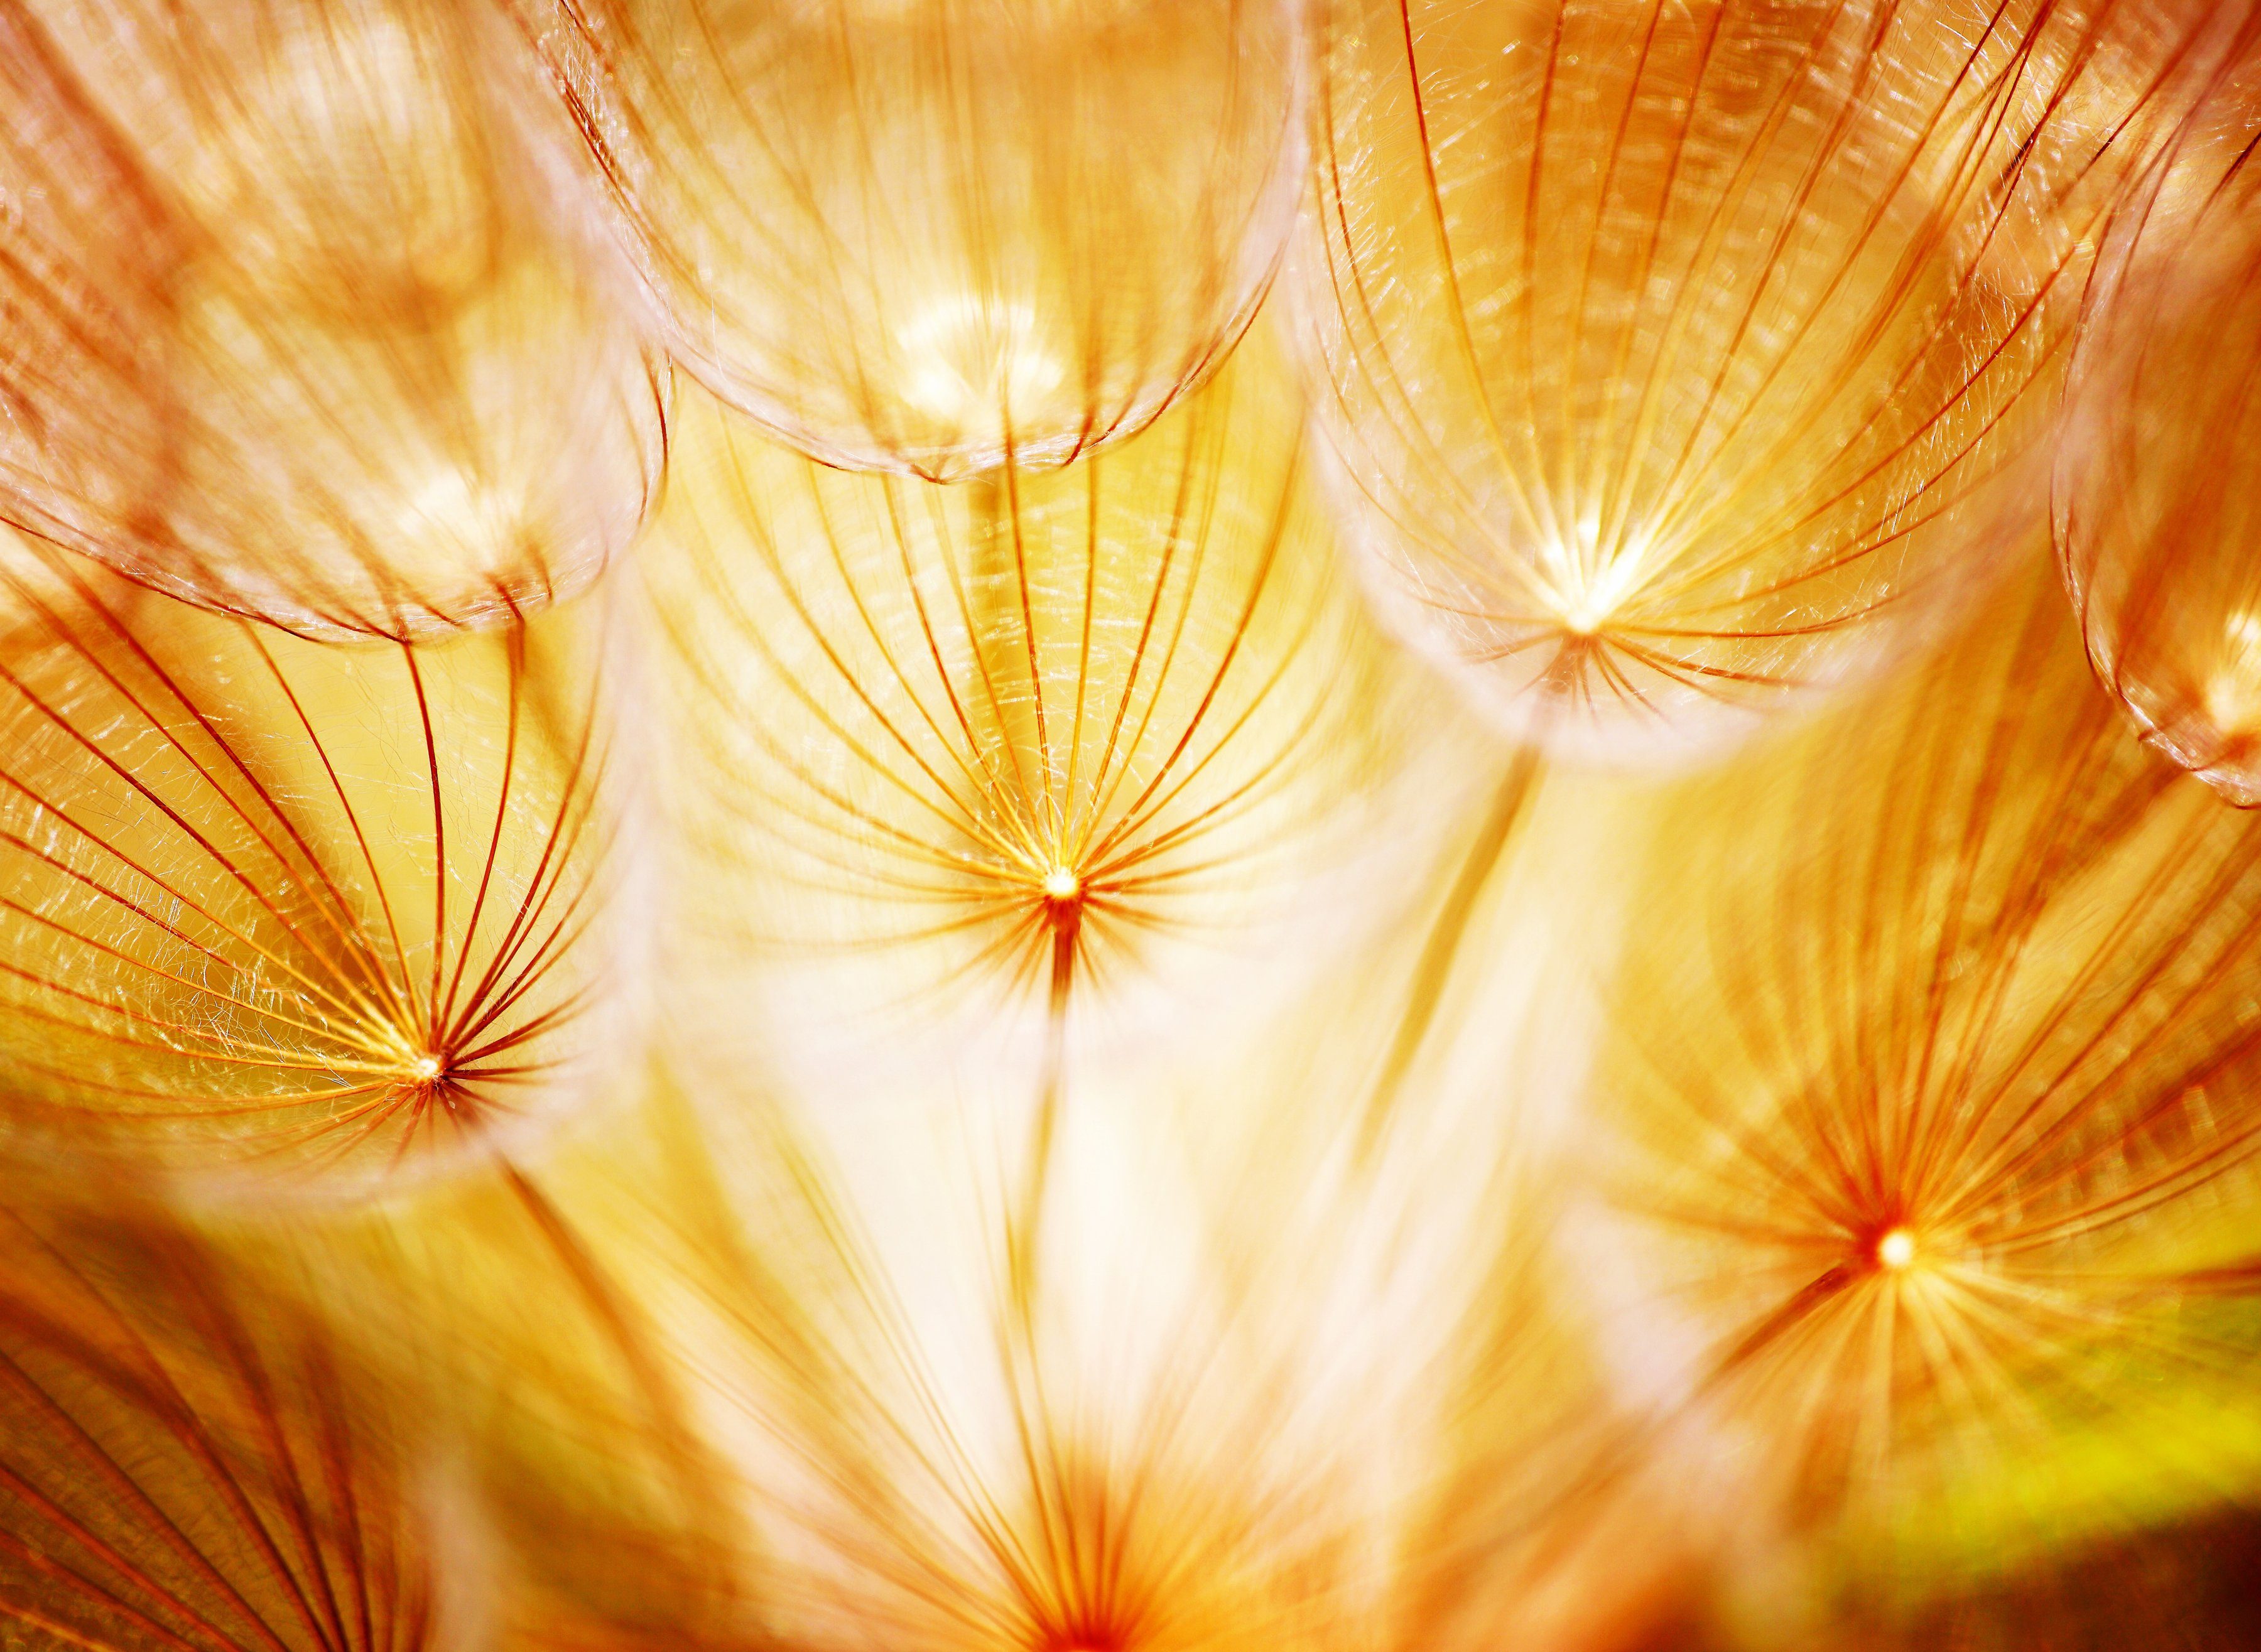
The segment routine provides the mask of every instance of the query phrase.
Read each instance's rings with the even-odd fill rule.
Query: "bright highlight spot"
[[[1001,415],[1037,408],[1066,381],[1066,367],[1038,342],[1037,318],[1027,304],[987,302],[970,296],[932,304],[898,335],[905,361],[902,396],[914,407],[935,418],[986,425]]]
[[[2226,625],[2222,665],[2208,676],[2202,692],[2207,713],[2216,727],[2227,733],[2243,732],[2261,725],[2261,615],[2243,611],[2230,618]]]
[[[520,497],[470,473],[460,463],[441,461],[406,500],[398,514],[398,526],[407,543],[403,551],[427,545],[428,559],[470,560],[476,568],[502,568],[523,545],[528,513]]]
[[[1894,1228],[1883,1235],[1877,1243],[1876,1255],[1878,1264],[1888,1269],[1897,1271],[1905,1269],[1913,1262],[1916,1251],[1915,1237],[1906,1228]]]
[[[427,1054],[416,1057],[410,1064],[412,1074],[420,1081],[427,1082],[436,1079],[442,1070],[442,1062],[436,1055]]]
[[[1075,899],[1080,893],[1081,886],[1079,876],[1073,869],[1064,867],[1056,867],[1044,876],[1041,886],[1044,893],[1051,900],[1062,902]]]
[[[1551,603],[1562,628],[1577,636],[1591,636],[1601,631],[1649,576],[1650,544],[1645,533],[1623,534],[1606,552],[1599,546],[1599,518],[1590,516],[1577,524],[1576,546],[1552,544],[1541,548],[1540,563],[1551,590]]]

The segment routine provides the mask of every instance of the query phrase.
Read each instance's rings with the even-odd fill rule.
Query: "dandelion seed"
[[[721,397],[827,463],[940,477],[1056,464],[1140,429],[1213,368],[1237,340],[1268,284],[1295,210],[1305,71],[1300,6],[1290,0],[1132,0],[998,7],[980,0],[823,0],[783,8],[648,0],[515,0],[517,11],[571,100],[601,196],[676,357]]]
[[[317,646],[145,594],[54,547],[18,536],[0,551],[0,1028],[6,1128],[18,1155],[104,1154],[190,1178],[336,1191],[394,1182],[403,1164],[439,1165],[525,1139],[582,1092],[602,1055],[621,942],[610,916],[617,833],[608,608],[586,608],[438,648],[397,647],[377,655]]]
[[[2261,1135],[2261,1111],[2245,1102],[2261,1051],[2248,1007],[2261,974],[2261,832],[2123,737],[2111,704],[2089,689],[2075,631],[2039,568],[1974,618],[1970,633],[1908,684],[1691,793],[1661,825],[1670,854],[1638,937],[1599,1087],[1618,1233],[1651,1282],[1627,1298],[1624,1336],[1676,1318],[1687,1327],[1682,1403],[1744,1443],[1792,1519],[1853,1548],[1884,1541],[1910,1578],[1963,1575],[2113,1520],[2133,1483],[2155,1506],[2198,1505],[2243,1481],[2242,1449],[2192,1426],[2243,1387],[2251,1324],[2207,1305],[2210,1291],[2234,1296]]]
[[[1264,1041],[1228,1069],[1181,1073],[1166,1086],[1127,1084],[1098,1069],[1062,1119],[1037,1310],[1026,1318],[997,1251],[1016,1191],[982,1174],[979,1120],[902,1096],[879,1142],[844,1127],[827,1097],[805,1108],[743,1088],[711,1113],[712,1181],[670,1186],[664,1201],[697,1244],[671,1248],[662,1275],[679,1364],[696,1375],[754,1538],[745,1564],[751,1588],[786,1634],[872,1634],[942,1647],[1307,1645],[1418,1620],[1426,1644],[1481,1646],[1547,1615],[1514,1597],[1551,1570],[1514,1521],[1514,1497],[1530,1487],[1518,1448],[1578,1414],[1575,1350],[1545,1311],[1520,1173],[1439,1132],[1428,1175],[1403,1162],[1386,1197],[1347,1191],[1326,1124],[1355,1114],[1363,1060],[1389,1026],[1338,977],[1306,1040]],[[1242,1111],[1225,1098],[1291,1096],[1294,1108]]]
[[[1055,475],[1021,469],[958,487],[842,475],[758,442],[740,424],[707,422],[686,446],[663,542],[647,564],[677,658],[701,773],[685,799],[702,867],[700,926],[726,949],[702,967],[734,981],[755,963],[787,1037],[868,1047],[876,1027],[900,1040],[1008,1025],[1020,1005],[1195,996],[1223,962],[1296,925],[1334,922],[1328,890],[1351,888],[1365,798],[1392,770],[1393,690],[1326,562],[1320,524],[1304,496],[1294,407],[1272,365],[1246,351],[1215,383],[1135,444]]]
[[[1953,6],[1521,0],[1474,8],[1438,0],[1355,0],[1341,10],[1324,80],[1316,187],[1289,278],[1320,391],[1316,416],[1339,462],[1333,497],[1389,620],[1501,723],[1555,751],[1614,761],[1713,747],[1747,732],[1797,696],[1865,675],[1920,640],[2013,540],[2094,235],[2117,186],[2187,97],[2207,6],[2006,6],[1965,18]]]
[[[2250,551],[2257,518],[2243,470],[2221,456],[2243,448],[2258,431],[2249,363],[2261,340],[2261,202],[2248,161],[2245,95],[2226,74],[2118,212],[2076,357],[2073,426],[2056,465],[2056,517],[2059,555],[2097,672],[2149,742],[2243,807],[2261,802],[2261,591]],[[2260,25],[2246,18],[2232,65],[2245,61]]]
[[[541,93],[475,9],[426,0],[265,0],[189,13],[158,0],[45,0],[0,20],[0,190],[25,211],[0,288],[11,329],[0,353],[0,512],[174,597],[317,635],[406,638],[499,624],[585,586],[636,533],[655,495],[664,440],[660,389],[641,345],[536,215],[518,132]]]

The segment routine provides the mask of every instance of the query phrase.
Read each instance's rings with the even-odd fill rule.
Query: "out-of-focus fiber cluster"
[[[2261,1448],[2261,6],[2211,0],[0,0],[0,1642],[48,1652],[1399,1652],[2251,1645]]]

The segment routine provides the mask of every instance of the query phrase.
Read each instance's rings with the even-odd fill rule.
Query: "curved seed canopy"
[[[2150,743],[2242,807],[2261,803],[2261,568],[2253,554],[2261,511],[2249,468],[2231,459],[2261,439],[2261,412],[2249,365],[2261,342],[2261,196],[2245,146],[2241,100],[2228,87],[2197,114],[2117,217],[2095,307],[2084,328],[2076,361],[2076,419],[2057,461],[2056,521],[2060,557],[2097,672]]]
[[[2115,1515],[2116,1459],[2152,1498],[2193,1496],[2232,1450],[2203,1420],[2244,1382],[2251,1333],[2206,1307],[2250,1276],[2250,1239],[2238,1231],[2261,1141],[2261,1038],[2250,1008],[2261,967],[2261,830],[2128,740],[2110,701],[2094,692],[2052,580],[2033,577],[1983,611],[1964,640],[1880,711],[1822,725],[1776,763],[1698,792],[1667,837],[1691,855],[1654,886],[1598,1095],[1622,1149],[1612,1166],[1625,1228],[1656,1294],[1640,1314],[1683,1315],[1698,1328],[1689,1392],[1752,1433],[1804,1508],[1900,1522],[1913,1547],[1989,1544],[1956,1522],[2010,1517],[2021,1539]]]
[[[998,5],[988,0],[803,0],[782,6],[762,0],[515,0],[523,20],[568,91],[611,211],[675,354],[711,388],[808,453],[834,463],[951,478],[1004,464],[1052,465],[1141,427],[1222,360],[1267,287],[1292,218],[1302,154],[1303,10],[1296,0],[1088,0]]]
[[[614,969],[606,904],[615,822],[605,610],[582,607],[440,648],[334,649],[183,607],[21,537],[0,549],[0,1121],[24,1152],[90,1148],[178,1174],[346,1185],[484,1150],[552,1113],[581,1088]]]
[[[1526,0],[1475,8],[1429,0],[1346,3],[1323,83],[1316,204],[1298,253],[1296,290],[1322,385],[1317,414],[1343,463],[1338,497],[1396,626],[1507,725],[1557,749],[1615,759],[1719,741],[1785,699],[1869,669],[1987,569],[2006,530],[1993,479],[2017,467],[2046,421],[2088,242],[2128,158],[2142,152],[2211,8],[2189,4],[2008,4],[1970,18],[1946,4]]]
[[[1217,381],[1135,445],[1051,475],[1017,468],[960,487],[839,473],[759,441],[743,426],[719,422],[687,446],[665,537],[649,566],[684,673],[695,761],[727,780],[694,798],[699,850],[743,938],[793,961],[789,984],[835,1013],[843,1001],[900,1013],[957,1000],[987,1007],[1034,990],[1154,983],[1250,944],[1251,926],[1326,919],[1325,878],[1347,864],[1344,832],[1391,757],[1392,697],[1355,607],[1331,571],[1323,520],[1310,501],[1295,401],[1246,352]]]
[[[170,594],[315,635],[407,637],[499,623],[584,586],[634,536],[655,496],[664,448],[661,390],[641,345],[540,222],[512,107],[519,81],[480,32],[477,10],[430,0],[264,0],[212,9],[144,0],[45,0],[0,18],[0,195],[8,203],[0,297],[0,512]]]

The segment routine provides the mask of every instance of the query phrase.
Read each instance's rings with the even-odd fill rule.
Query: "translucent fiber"
[[[607,918],[616,797],[605,610],[582,607],[441,647],[339,650],[200,611],[135,588],[27,537],[10,536],[0,560],[0,1137],[17,1157],[103,1155],[203,1184],[330,1193],[395,1186],[404,1175],[521,1144],[585,1091],[607,1031],[616,932]]]
[[[1299,0],[515,0],[570,97],[629,259],[678,357],[717,393],[827,462],[951,478],[1001,464],[1050,465],[1140,427],[1208,372],[1236,340],[1268,283],[1294,209],[1302,147],[1303,28]]]
[[[1801,691],[1845,680],[1893,655],[1994,561],[2010,514],[2039,522],[2024,454],[2041,429],[2094,225],[2208,8],[2187,4],[2006,5],[1551,0],[1346,0],[1323,85],[1314,205],[1296,261],[1323,424],[1340,462],[1337,497],[1395,624],[1506,726],[1563,752],[1620,760],[1719,744]]]
[[[269,619],[308,635],[405,637],[499,622],[584,585],[635,535],[652,499],[664,447],[660,392],[641,345],[544,223],[520,129],[539,88],[499,24],[441,0],[257,0],[221,7],[180,7],[152,0],[44,0],[0,18],[0,195],[8,204],[9,254],[0,271],[0,513],[186,601]]]
[[[2261,802],[2261,483],[2243,458],[2261,441],[2261,408],[2251,364],[2261,347],[2261,190],[2243,147],[2250,135],[2239,116],[2250,91],[2232,79],[2189,126],[2118,216],[2096,297],[2077,353],[2075,421],[2056,468],[2058,553],[2097,672],[2150,744],[2242,807]]]

